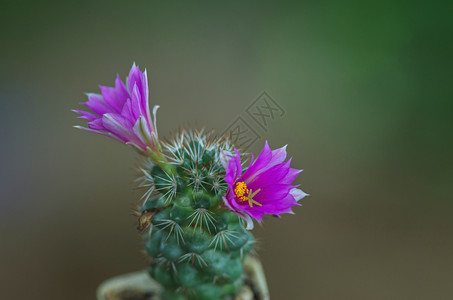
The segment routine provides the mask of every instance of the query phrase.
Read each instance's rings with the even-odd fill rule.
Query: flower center
[[[257,191],[253,192],[254,191],[248,189],[246,184],[244,183],[246,182],[237,182],[235,185],[234,193],[239,201],[242,202],[248,201],[248,203],[252,208],[254,203],[255,204],[259,206],[263,205],[259,203],[252,198],[262,189],[258,189]]]

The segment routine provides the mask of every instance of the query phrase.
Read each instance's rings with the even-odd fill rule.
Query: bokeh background
[[[150,104],[161,104],[158,121],[159,133],[165,137],[182,123],[222,130],[238,116],[246,118],[245,109],[264,90],[287,112],[269,125],[267,132],[254,125],[261,138],[250,150],[258,153],[266,138],[274,148],[287,144],[295,167],[305,169],[298,181],[309,196],[295,212],[281,219],[268,218],[253,232],[261,240],[259,253],[264,265],[273,299],[451,299],[453,295],[453,192],[453,184],[452,2],[392,1],[199,2],[116,1],[2,1],[0,12],[1,45],[0,50],[0,130],[1,140],[0,171],[0,299],[94,299],[97,285],[111,276],[145,268],[134,217],[130,213],[140,195],[134,188],[136,154],[113,140],[76,130],[70,126],[85,124],[71,111],[85,100],[84,92],[98,92],[97,84],[112,85],[117,72],[124,79],[134,61],[149,72]]]

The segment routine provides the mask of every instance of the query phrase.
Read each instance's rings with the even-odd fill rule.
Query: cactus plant
[[[148,274],[163,286],[162,298],[167,300],[222,299],[237,292],[244,285],[243,270],[243,260],[253,251],[255,240],[250,231],[253,227],[253,219],[260,221],[265,214],[292,213],[292,209],[306,194],[291,183],[301,171],[289,167],[290,161],[286,161],[286,146],[272,151],[267,143],[256,160],[252,154],[250,166],[242,168],[242,155],[226,137],[217,137],[211,132],[192,130],[181,130],[168,140],[159,139],[156,123],[156,113],[158,106],[154,106],[152,119],[148,104],[148,88],[147,75],[134,64],[125,84],[118,77],[114,87],[101,87],[101,94],[88,94],[89,101],[83,104],[89,107],[94,113],[77,110],[81,117],[89,121],[88,128],[76,127],[112,137],[134,149],[143,156],[138,185],[145,190],[137,212],[139,229],[150,263],[148,269]]]
[[[221,299],[222,296],[235,293],[242,285],[242,260],[253,247],[254,239],[251,233],[245,229],[242,219],[224,207],[222,196],[226,191],[227,185],[223,178],[225,172],[220,160],[223,151],[232,150],[228,142],[194,131],[182,131],[170,142],[162,145],[168,163],[166,168],[156,165],[149,159],[145,159],[140,185],[147,188],[140,214],[140,219],[145,219],[139,224],[145,243],[146,252],[152,260],[149,269],[150,275],[164,286],[166,299]]]

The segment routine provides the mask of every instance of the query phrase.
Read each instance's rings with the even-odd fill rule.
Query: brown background
[[[295,212],[281,219],[268,218],[254,232],[261,242],[259,252],[265,267],[273,299],[452,299],[452,187],[453,167],[451,61],[451,4],[384,1],[365,3],[361,1],[299,2],[196,3],[162,4],[151,1],[59,2],[35,1],[3,1],[0,14],[1,45],[0,50],[0,133],[1,141],[0,174],[1,195],[0,210],[0,299],[93,299],[97,285],[107,277],[144,268],[144,260],[139,254],[141,246],[130,211],[140,194],[134,190],[136,154],[112,140],[73,129],[71,125],[82,124],[69,109],[80,108],[86,92],[98,92],[97,84],[112,85],[117,71],[124,79],[133,61],[149,70],[151,104],[161,104],[158,120],[160,134],[164,136],[181,124],[197,124],[222,131],[238,116],[242,116],[262,136],[250,150],[258,152],[267,138],[273,148],[287,145],[295,167],[305,169],[298,181],[309,196]],[[245,113],[245,109],[264,89],[285,109],[286,114],[270,123],[267,132],[258,127]]]

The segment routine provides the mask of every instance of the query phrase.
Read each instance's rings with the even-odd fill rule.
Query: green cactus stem
[[[222,151],[232,151],[229,143],[200,132],[180,132],[171,142],[162,142],[164,160],[160,159],[159,164],[153,163],[153,157],[146,160],[142,168],[141,186],[147,188],[140,213],[142,217],[139,226],[142,231],[146,252],[150,259],[149,274],[164,287],[162,298],[167,300],[220,299],[237,292],[243,286],[243,260],[253,247],[255,241],[253,235],[245,229],[243,222],[237,215],[229,211],[223,204],[222,196],[226,190],[227,186],[223,179],[225,171],[220,161]]]

